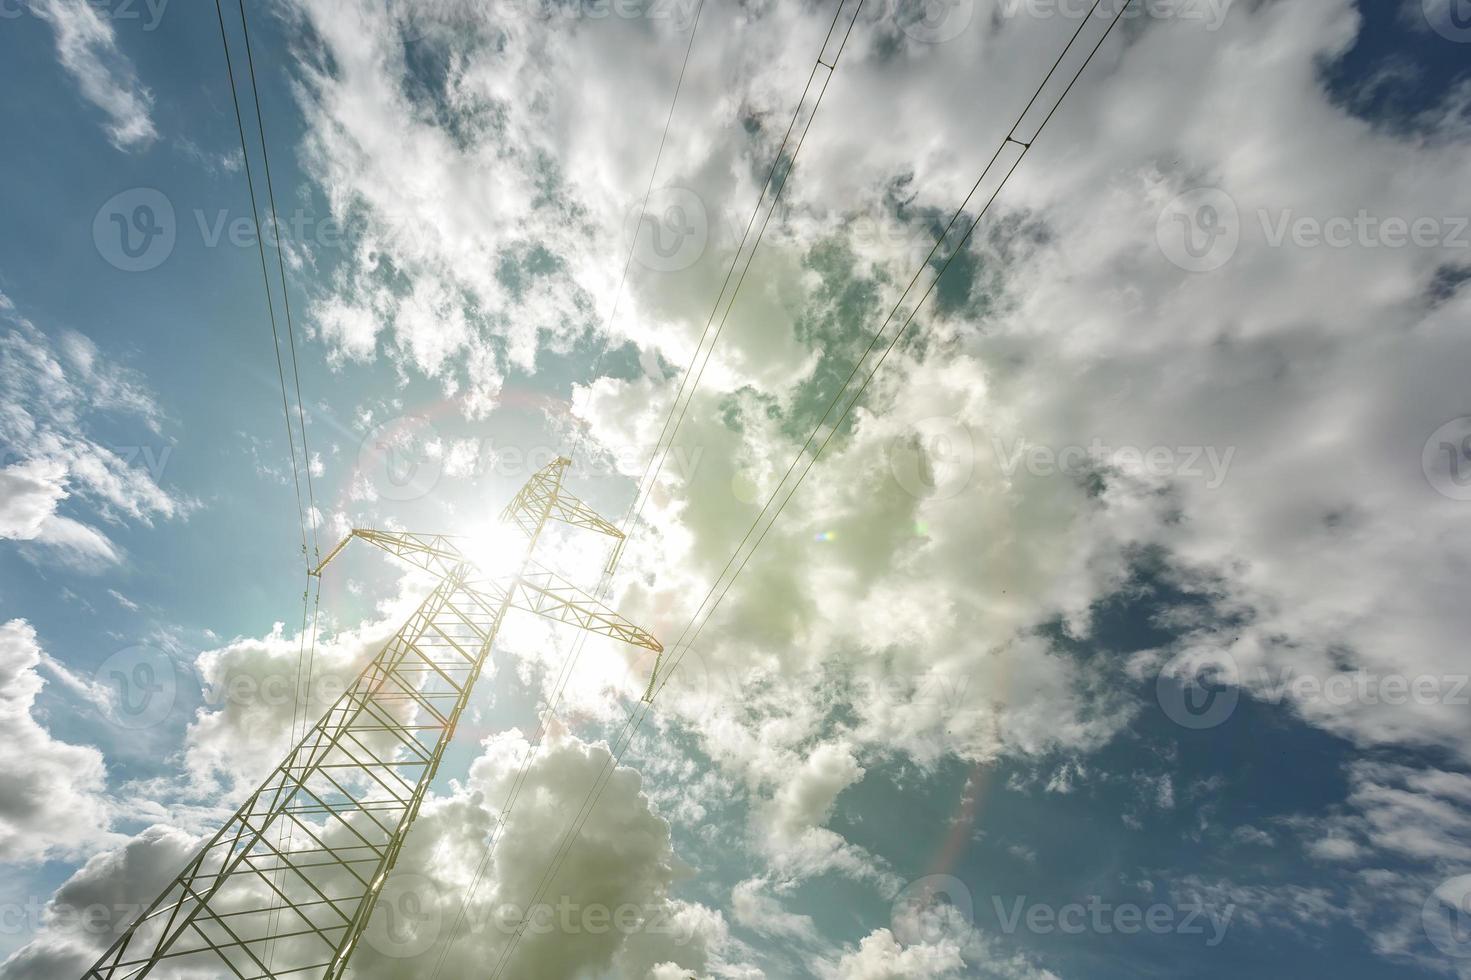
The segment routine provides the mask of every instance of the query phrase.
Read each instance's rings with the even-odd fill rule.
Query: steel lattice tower
[[[532,553],[546,523],[553,520],[621,539],[619,530],[560,487],[569,460],[563,457],[534,474],[500,516],[527,537],[518,572],[499,578],[486,577],[447,536],[355,530],[313,572],[319,574],[352,538],[359,538],[439,577],[439,584],[335,703],[192,860],[82,978],[86,980],[137,980],[163,964],[180,972],[251,980],[342,977],[432,781],[508,609],[525,610],[660,653],[658,640],[532,559]]]

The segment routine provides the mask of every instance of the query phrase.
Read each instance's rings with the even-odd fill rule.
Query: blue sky
[[[1466,661],[1471,273],[1471,14],[1460,0],[1277,2],[1140,3],[1106,41],[684,659],[557,884],[573,902],[633,902],[675,928],[528,940],[511,975],[614,977],[1471,977],[1471,734]],[[1087,5],[1031,0],[865,3],[729,311],[726,275],[838,5],[716,3],[628,4],[278,0],[246,6],[286,269],[284,298],[271,241],[264,252],[285,367],[287,419],[216,10],[206,4],[0,0],[0,389],[0,727],[0,978],[79,976],[109,933],[77,928],[68,911],[149,899],[285,750],[299,708],[260,686],[294,677],[302,644],[303,518],[326,549],[352,527],[480,533],[536,467],[576,448],[568,485],[612,520],[634,503],[687,364],[707,360],[613,584],[610,603],[669,643],[680,632],[910,278],[934,240],[1069,39]],[[506,948],[494,927],[457,935],[454,914],[573,635],[529,616],[510,621],[404,857],[411,919],[464,976]],[[576,809],[652,666],[635,652],[592,640],[472,912],[526,900],[545,844]],[[319,682],[353,676],[432,585],[361,545],[322,579]],[[256,194],[267,194],[238,8],[224,7]],[[430,975],[424,944],[369,941],[354,960],[361,978]],[[607,545],[559,534],[548,558],[591,589]],[[286,430],[297,423],[295,369],[304,412],[314,516],[298,510]],[[160,685],[140,717],[125,710],[138,683]]]

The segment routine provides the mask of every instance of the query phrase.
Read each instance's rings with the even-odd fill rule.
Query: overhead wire
[[[284,418],[286,425],[298,516],[301,527],[301,547],[305,568],[311,569],[310,556],[307,549],[308,534],[295,447],[295,435],[291,417],[278,326],[262,236],[257,235],[256,240],[276,358]],[[222,8],[220,0],[215,0],[217,14],[242,154],[253,219],[258,220],[259,212],[243,119]]]
[[[301,444],[301,469],[305,470],[307,498],[303,509],[301,483],[278,328],[265,252],[264,235],[259,233],[260,212],[221,1],[215,1],[254,223],[257,229],[256,241],[269,312],[286,425],[298,516],[301,527],[301,549],[307,577],[302,597],[302,613],[289,745],[296,745],[298,728],[310,726],[310,694],[320,602],[320,580],[316,586],[316,599],[311,604],[310,628],[308,624],[308,604],[312,586],[310,571],[320,559],[318,517],[295,334],[274,185],[246,10],[243,0],[237,0],[266,185],[274,248],[283,304]],[[270,934],[274,936],[280,892],[277,887],[271,914]],[[278,829],[277,851],[284,849],[287,831],[285,826]],[[273,963],[276,943],[271,941],[267,955]],[[306,650],[310,633],[310,653]]]
[[[308,442],[293,320],[284,264],[284,253],[269,157],[268,143],[265,131],[244,0],[237,0],[241,19],[251,89],[253,98],[273,232],[273,238],[287,326],[288,345],[291,358],[308,498],[312,545],[315,552],[313,566],[320,561],[320,555],[316,523],[316,510],[310,452]]]
[[[649,498],[729,316],[801,150],[865,0],[840,0],[808,77],[803,93],[775,156],[760,195],[727,270],[719,293],[666,415],[653,451],[640,478],[634,498],[619,525],[626,537],[614,550],[606,567],[610,573],[616,570],[627,541]],[[786,158],[785,151],[815,82],[821,79],[815,99],[791,156]],[[830,62],[823,59],[845,12],[851,5],[851,10],[846,29]],[[769,191],[773,191],[766,214],[749,251],[745,247]],[[726,292],[738,266],[741,270],[727,301]]]
[[[308,498],[308,523],[310,528],[312,552],[308,566],[307,591],[311,589],[310,569],[320,563],[319,537],[317,527],[319,515],[315,500],[313,477],[295,337],[295,331],[284,264],[284,254],[267,141],[244,0],[236,0],[238,4],[266,183],[278,272],[280,280],[297,406],[297,412]],[[309,691],[313,666],[320,595],[320,580],[316,585],[317,597],[310,628],[311,644],[310,660],[303,664],[307,636],[306,619],[307,593],[303,593],[303,621],[294,694],[291,745],[297,742],[298,714],[303,728],[311,723]],[[307,688],[306,703],[302,705],[304,684]]]
[[[639,216],[634,225],[627,253],[613,297],[608,317],[603,332],[605,338],[611,336],[612,326],[615,321],[623,290],[636,250],[638,241],[668,137],[678,100],[684,81],[705,1],[699,0],[692,20],[689,40],[686,47],[672,98],[640,208]],[[610,346],[605,339],[593,366],[591,377],[596,378]],[[585,433],[585,428],[579,428],[569,457],[575,459]]]
[[[861,357],[796,456],[782,480],[751,527],[672,648],[677,653],[653,693],[657,697],[760,544],[877,373],[890,352],[894,349],[955,258],[959,255],[990,208],[1133,1],[1125,0],[1048,111],[1027,140],[1019,139],[1017,133],[1103,2],[1095,1],[970,190]],[[969,204],[1009,145],[1020,148],[1013,160],[913,306],[901,316],[902,322],[841,412],[736,569],[722,588],[719,584],[778,497],[789,476],[795,471],[865,362],[883,339],[886,328],[904,311],[904,302],[962,217]],[[615,746],[556,850],[528,908],[534,908],[562,866],[577,836],[627,751],[652,706],[653,698],[636,704],[611,746]],[[500,976],[526,927],[524,921],[502,952],[491,979]],[[701,612],[719,587],[719,595],[701,620]]]
[[[643,486],[652,466],[655,480],[670,446],[661,447],[673,419],[674,433],[688,410],[688,398],[681,404],[681,398],[692,376],[697,387],[706,365],[752,263],[756,251],[779,201],[822,100],[863,4],[863,0],[840,0],[808,76],[801,96],[775,155],[772,164],[742,236],[733,255],[715,302],[666,417],[640,483],[640,488],[622,522],[623,536],[615,543],[594,596],[600,599],[611,589],[611,580],[628,539],[633,530],[632,523],[642,511]],[[536,742],[538,747],[549,720],[554,714],[586,641],[586,634],[579,634],[559,673],[555,689],[539,730]],[[816,94],[791,155],[787,156],[787,149],[798,123],[802,119],[815,83],[820,79]],[[852,10],[836,51],[829,55],[828,50],[845,10]],[[512,790],[518,792],[526,777],[534,750],[530,750],[524,758]],[[750,250],[746,251],[746,245],[761,213],[763,203],[768,197],[770,191],[770,202]],[[482,859],[482,868],[487,865],[492,856],[498,837],[494,835]],[[637,244],[637,231],[623,268],[625,277]],[[726,293],[739,265],[740,273],[727,301]],[[700,355],[708,337],[711,344],[701,361]],[[503,814],[496,831],[498,835],[507,814]],[[657,674],[658,663],[656,659],[650,679]],[[475,879],[477,883],[484,870],[478,870]],[[690,397],[693,397],[694,387],[690,387]],[[650,189],[654,181],[651,173]],[[645,209],[648,197],[646,192]],[[743,254],[745,262],[741,265]]]
[[[581,631],[559,669],[554,688],[554,695],[541,715],[534,737],[527,747],[507,795],[497,815],[497,823],[468,888],[462,897],[451,928],[447,931],[431,976],[435,980],[441,975],[458,930],[463,926],[469,905],[488,871],[502,830],[513,809],[528,776],[531,763],[537,753],[559,705],[567,683],[580,655],[587,634]],[[653,190],[685,79],[704,6],[704,0],[699,0],[691,24],[690,33],[667,114],[627,253],[613,297],[604,332],[605,337],[610,335],[626,280],[637,248],[638,238]],[[609,349],[605,339],[594,364],[591,376],[596,377]],[[571,454],[574,459],[586,431],[580,427]]]
[[[1056,112],[1086,68],[1111,33],[1114,26],[1133,0],[1126,0],[1088,54],[1084,61],[1028,140],[1024,141],[1017,139],[1017,132],[1071,47],[1071,41],[1026,106],[1018,120],[971,189],[965,200],[947,225],[945,231],[932,249],[885,321],[885,328],[903,309],[904,298],[914,288],[919,276],[931,261],[971,199],[984,182],[985,176],[1000,158],[1008,145],[1020,148],[998,183],[952,250],[938,273],[932,278],[919,298],[903,317],[903,321],[851,397],[828,429],[827,435],[817,447],[768,521],[729,579],[724,585],[693,633],[685,640],[689,630],[699,616],[700,611],[715,591],[714,585],[707,593],[696,613],[674,644],[674,648],[678,650],[670,667],[670,672],[677,667],[709,621],[731,587],[806,477],[843,425],[852,409],[865,392],[885,360],[898,344],[954,259],[965,247],[977,227],[1017,168],[1025,158],[1036,139]],[[737,549],[736,555],[744,545],[778,496],[786,480],[806,454],[813,440],[826,425],[832,410],[842,402],[844,393],[870,354],[875,350],[883,335],[883,328],[875,336],[838,393],[830,403],[822,418],[797,453],[777,489],[768,500],[761,513],[746,533]],[[669,673],[665,673],[665,679],[656,687],[656,694],[667,684]],[[1087,23],[1086,17],[1073,37],[1075,41]],[[731,562],[727,561],[726,570],[730,567]]]

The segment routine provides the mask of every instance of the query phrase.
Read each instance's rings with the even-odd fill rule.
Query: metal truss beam
[[[570,623],[590,632],[611,637],[632,645],[662,653],[663,647],[648,631],[634,625],[592,596],[552,571],[532,562],[526,572],[508,582],[512,606],[561,622]]]
[[[653,636],[531,559],[542,528],[552,519],[607,534],[612,526],[560,487],[569,460],[560,458],[533,476],[502,515],[528,534],[519,573],[504,579],[486,579],[447,536],[355,529],[314,571],[319,574],[352,538],[359,538],[439,577],[438,585],[308,733],[85,975],[82,980],[140,980],[157,969],[177,975],[263,980],[341,979],[449,745],[507,610],[522,609],[656,652],[663,648]]]

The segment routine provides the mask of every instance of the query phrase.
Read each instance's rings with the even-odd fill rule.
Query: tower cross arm
[[[352,530],[322,561],[311,573],[319,577],[325,568],[354,538],[366,541],[399,558],[443,577],[449,574],[453,568],[468,561],[466,556],[456,547],[448,536],[435,534],[420,534],[405,532],[391,532],[360,528]]]
[[[591,530],[621,540],[625,536],[621,530],[603,517],[582,501],[564,490],[560,490],[554,499],[548,517],[581,529]]]
[[[648,631],[631,623],[618,613],[556,573],[533,561],[525,572],[510,582],[511,607],[534,613],[561,622],[572,624],[593,633],[606,636],[658,653],[663,651],[662,644]]]

